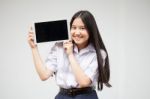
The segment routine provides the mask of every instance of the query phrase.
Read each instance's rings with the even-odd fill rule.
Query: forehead
[[[72,24],[72,25],[77,26],[84,26],[84,24],[81,18],[79,17],[77,18],[75,18]]]

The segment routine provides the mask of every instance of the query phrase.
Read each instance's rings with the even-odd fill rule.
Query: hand
[[[71,40],[66,40],[68,41],[64,41],[63,46],[65,50],[67,55],[69,55],[73,53],[73,44]]]
[[[34,48],[38,46],[34,43],[34,34],[32,28],[33,27],[31,27],[28,34],[28,42],[31,48]]]

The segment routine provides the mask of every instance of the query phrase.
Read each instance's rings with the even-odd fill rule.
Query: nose
[[[82,32],[78,29],[76,29],[75,34],[76,35],[80,35],[81,33]]]

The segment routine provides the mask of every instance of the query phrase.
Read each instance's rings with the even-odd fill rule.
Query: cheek
[[[73,33],[74,32],[70,31],[70,36],[72,40],[73,38]]]
[[[76,35],[76,33],[73,29],[71,32],[70,30],[71,37],[77,36]]]
[[[73,32],[70,32],[70,36],[72,37],[73,36]]]
[[[70,30],[70,34],[72,35],[73,34],[73,30]]]
[[[89,39],[89,35],[86,31],[84,36],[88,39]]]
[[[89,36],[87,36],[86,38],[87,42],[89,40]]]

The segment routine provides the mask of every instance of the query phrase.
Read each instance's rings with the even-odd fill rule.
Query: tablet
[[[67,40],[69,39],[68,28],[67,24],[67,20],[58,20],[54,21],[50,21],[42,22],[38,22],[34,23],[35,33],[36,44],[37,43],[47,42],[54,41],[60,41]]]

